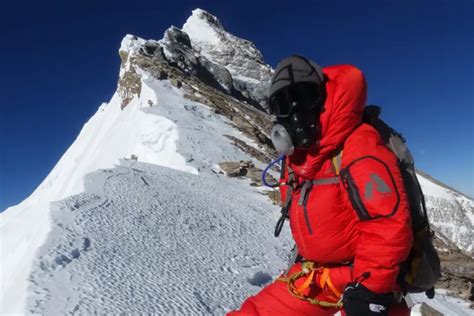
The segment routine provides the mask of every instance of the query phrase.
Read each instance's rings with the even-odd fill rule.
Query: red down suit
[[[281,182],[288,182],[288,169],[293,171],[297,185],[290,191],[286,185],[281,186],[282,202],[291,194],[289,210],[291,231],[299,252],[304,258],[328,267],[333,285],[342,293],[348,283],[364,275],[368,277],[361,282],[370,290],[377,293],[386,293],[396,290],[400,263],[406,259],[411,248],[412,236],[408,203],[396,156],[386,146],[377,131],[371,126],[361,122],[367,94],[366,82],[361,71],[350,65],[338,65],[324,68],[323,72],[327,78],[326,86],[327,96],[319,121],[321,129],[318,145],[308,149],[296,149],[293,155],[287,156],[285,174]],[[229,313],[233,315],[330,315],[336,310],[325,309],[294,297],[287,291],[287,284],[276,281],[245,301],[240,311]],[[340,151],[340,172],[336,172],[332,158]],[[318,298],[324,297],[324,289],[315,289],[312,293]],[[390,315],[405,315],[405,312],[395,313],[400,307],[394,306]],[[302,267],[296,263],[291,270],[296,271]]]

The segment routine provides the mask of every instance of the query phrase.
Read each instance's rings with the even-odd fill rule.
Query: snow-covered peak
[[[238,37],[226,31],[225,30],[219,20],[211,14],[201,9],[192,10],[192,14],[183,25],[182,30],[188,34],[196,49],[209,56],[214,56],[216,55],[211,53],[216,50],[222,53],[226,53],[232,55],[243,56],[259,63],[264,64],[263,57],[261,53],[252,42]]]
[[[221,35],[224,30],[222,25],[216,17],[209,13],[201,9],[196,9],[192,11],[192,15],[188,18],[186,22],[183,26],[183,30],[196,42],[203,42],[212,45],[219,45],[222,41]]]
[[[130,54],[138,52],[138,51],[143,44],[147,41],[139,37],[129,34],[127,34],[122,40],[120,45],[119,52],[124,52]]]
[[[254,99],[262,104],[266,100],[268,87],[273,70],[269,65],[265,64],[261,53],[252,42],[238,37],[226,31],[216,17],[209,13],[201,9],[195,9],[181,29],[190,37],[192,43],[193,49],[213,63],[224,67],[229,71],[233,78],[235,88],[245,96]]]

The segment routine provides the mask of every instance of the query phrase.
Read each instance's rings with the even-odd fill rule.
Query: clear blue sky
[[[151,39],[160,39],[165,29],[172,24],[181,27],[194,8],[199,7],[216,15],[228,31],[254,42],[262,52],[266,61],[274,67],[280,58],[296,53],[308,56],[323,65],[350,63],[358,66],[365,72],[369,85],[369,102],[383,105],[383,117],[406,136],[416,158],[417,166],[442,181],[474,197],[474,135],[473,124],[474,93],[474,0],[390,1],[172,1],[98,1],[75,1],[9,1],[2,4],[0,19],[1,28],[0,53],[1,61],[0,102],[1,110],[0,211],[26,198],[45,177],[78,134],[82,126],[102,102],[109,100],[115,90],[119,66],[118,47],[123,36],[128,33]]]

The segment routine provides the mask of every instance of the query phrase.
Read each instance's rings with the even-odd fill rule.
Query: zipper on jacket
[[[309,195],[310,192],[312,188],[312,181],[306,181],[303,185],[302,189],[301,190],[300,198],[298,201],[298,205],[303,206],[303,212],[306,225],[307,228],[310,235],[313,234],[313,231],[310,223],[308,211],[307,206],[307,202]]]
[[[354,209],[361,220],[364,221],[372,219],[365,207],[363,203],[358,189],[348,169],[341,169],[340,175],[343,181],[343,184],[347,191],[349,196],[349,199]]]

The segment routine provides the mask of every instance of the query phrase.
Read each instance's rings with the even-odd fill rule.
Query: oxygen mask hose
[[[262,183],[266,186],[272,188],[278,187],[279,185],[279,183],[278,182],[274,184],[269,184],[266,180],[266,176],[271,167],[285,159],[285,155],[281,155],[279,158],[273,161],[266,167],[262,173]]]

